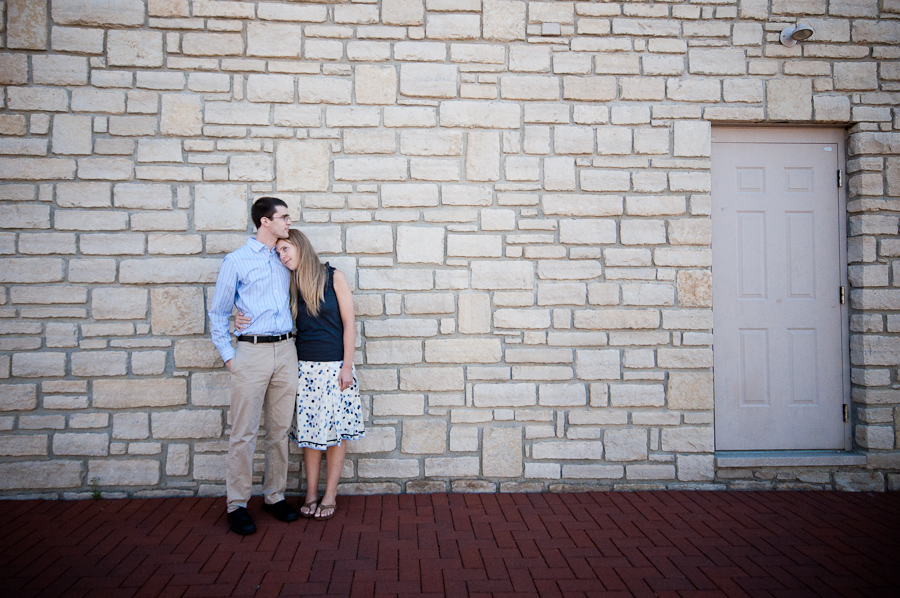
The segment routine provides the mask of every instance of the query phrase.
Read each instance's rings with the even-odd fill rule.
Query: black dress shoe
[[[256,527],[251,516],[246,508],[240,507],[234,511],[227,514],[227,519],[231,530],[240,535],[248,535],[253,533],[256,531]]]
[[[277,519],[284,522],[291,522],[298,519],[299,515],[293,508],[289,506],[286,500],[283,500],[273,504],[264,503],[263,509],[273,515]]]

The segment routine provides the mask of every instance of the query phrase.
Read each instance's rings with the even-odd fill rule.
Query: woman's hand
[[[245,316],[240,310],[234,318],[234,324],[235,330],[239,332],[243,332],[249,326],[251,322],[251,318],[249,316]]]
[[[343,365],[339,373],[339,386],[341,391],[345,390],[351,386],[353,382],[352,365]]]

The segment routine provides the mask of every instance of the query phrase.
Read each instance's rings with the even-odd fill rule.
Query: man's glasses
[[[281,219],[284,223],[289,223],[291,222],[291,218],[289,214],[284,214],[284,215],[274,217],[269,219],[271,220]]]

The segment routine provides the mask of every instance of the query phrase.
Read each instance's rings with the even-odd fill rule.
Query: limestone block
[[[358,130],[352,129],[344,131],[344,140],[343,149],[346,154],[393,154],[396,150],[396,135],[391,131]]]
[[[191,404],[195,406],[226,406],[230,404],[231,384],[231,377],[228,371],[204,373],[196,372],[191,374]]]
[[[627,171],[597,170],[582,170],[580,174],[582,190],[587,191],[606,192],[627,191],[631,189],[631,173]]]
[[[93,389],[92,404],[94,408],[120,409],[147,407],[164,407],[187,404],[187,391],[186,380],[171,378],[142,378],[140,379],[99,379],[92,382]]]
[[[431,319],[410,319],[377,320],[373,320],[365,322],[365,338],[394,337],[418,337],[435,336],[438,332],[437,320]]]
[[[469,181],[495,181],[500,179],[500,136],[498,132],[492,131],[471,131],[467,136],[466,163],[466,176]]]
[[[840,91],[858,91],[873,90],[877,88],[878,80],[876,69],[876,63],[857,62],[834,62],[833,69],[834,89]],[[854,37],[855,41],[859,41]]]
[[[498,363],[502,357],[501,343],[499,339],[427,339],[425,343],[425,361],[429,363]]]
[[[359,271],[359,288],[365,290],[409,290],[422,291],[432,289],[434,285],[434,276],[431,270],[393,269],[388,270],[382,269],[366,268]]]
[[[502,257],[502,237],[499,235],[492,235],[476,234],[468,235],[450,234],[447,238],[447,257]]]
[[[708,157],[710,154],[711,140],[711,127],[709,122],[699,121],[676,121],[674,124],[674,155],[684,157]]]
[[[366,363],[370,365],[397,364],[413,364],[422,362],[422,344],[420,340],[394,340],[390,341],[368,341],[365,345]]]
[[[6,46],[15,49],[26,49],[41,50],[47,48],[47,4],[40,3],[12,0],[6,4],[8,12],[8,20],[6,30]]]
[[[534,288],[534,271],[531,263],[509,260],[497,260],[493,261],[477,261],[471,263],[472,281],[472,288],[482,290],[507,290],[530,289]]]
[[[479,467],[480,463],[478,457],[433,457],[424,459],[425,467],[425,476],[428,478],[450,478],[477,477],[479,474]]]
[[[226,458],[227,454],[195,454],[193,461],[193,479],[199,481],[224,482],[227,469]]]
[[[395,60],[407,61],[432,62],[442,62],[446,60],[447,52],[446,44],[435,42],[412,41],[408,42],[397,42],[394,46],[394,56]]]
[[[287,58],[297,58],[301,57],[302,35],[302,28],[300,24],[251,21],[247,23],[247,56]]]
[[[441,40],[471,40],[478,39],[481,35],[481,20],[480,15],[458,14],[437,14],[433,13],[426,16],[426,38]]]
[[[68,110],[68,97],[66,90],[47,87],[32,87],[24,88],[12,87],[7,90],[7,108],[17,110],[40,110],[56,112],[64,112]]]
[[[359,459],[357,463],[357,475],[361,478],[371,479],[384,478],[417,478],[420,474],[420,467],[418,459]]]
[[[415,26],[424,24],[424,4],[423,0],[383,0],[381,7],[381,20],[384,25],[410,25]]]
[[[536,157],[512,156],[504,158],[504,167],[505,177],[507,181],[536,181],[540,180],[540,159]]]
[[[543,406],[563,407],[574,406],[584,406],[587,402],[587,397],[584,384],[578,383],[570,383],[566,384],[539,384],[539,399],[538,403]]]
[[[169,476],[184,476],[188,474],[190,463],[190,446],[186,444],[169,444],[167,449],[165,463],[165,473]]]
[[[23,85],[27,83],[28,79],[28,67],[26,54],[5,54],[0,57],[0,84],[7,85]],[[24,119],[22,123],[23,132],[20,134],[24,135]]]
[[[218,351],[212,343],[211,339],[186,339],[182,340],[176,340],[174,351],[174,360],[176,368],[218,368],[224,365]]]
[[[64,155],[90,155],[93,149],[92,140],[92,120],[90,116],[64,115],[53,116],[53,124],[52,143],[53,153]]]
[[[542,442],[534,442],[532,446],[532,459],[538,459],[567,460],[601,460],[603,453],[603,443],[600,441],[546,441]]]
[[[182,37],[182,52],[188,56],[239,56],[243,54],[244,48],[243,38],[240,34],[228,33],[185,33]]]
[[[889,426],[872,426],[856,425],[854,437],[858,445],[863,448],[870,449],[894,449],[894,429]]]
[[[161,96],[160,134],[167,136],[186,137],[197,136],[202,133],[203,117],[201,106],[201,97],[193,95],[165,94]]]
[[[834,474],[835,486],[835,490],[842,492],[883,492],[885,487],[884,474],[880,472],[837,472]]]
[[[294,78],[289,75],[261,74],[252,74],[247,77],[247,88],[246,97],[249,102],[293,103],[295,94],[295,87]]]
[[[112,438],[116,440],[140,440],[148,438],[150,433],[149,422],[149,415],[146,413],[117,413],[113,415],[113,429]]]
[[[357,102],[361,104],[370,104],[387,105],[394,104],[396,100],[398,78],[396,69],[392,66],[360,65],[355,67],[355,91]],[[411,65],[402,65],[406,67]]]
[[[91,295],[91,312],[94,319],[142,319],[146,318],[148,293],[146,289],[132,289],[119,287],[93,288]]]
[[[112,259],[72,259],[68,265],[68,281],[72,283],[81,283],[85,282],[106,283],[114,282],[116,275],[116,261]]]
[[[483,19],[483,36],[485,40],[500,41],[507,41],[524,40],[526,31],[526,3],[518,1],[492,0],[484,0],[482,9]]]
[[[566,100],[607,102],[615,99],[617,95],[617,82],[615,77],[609,76],[564,76],[563,81],[563,98]]]
[[[407,179],[407,161],[403,158],[347,158],[334,160],[334,179],[341,181],[363,181],[367,180],[382,181],[402,181]]]
[[[453,65],[415,64],[402,64],[400,71],[400,93],[405,96],[418,97],[456,98],[457,94],[457,67]]]
[[[851,336],[851,363],[855,365],[878,366],[895,366],[897,362],[897,355],[900,355],[900,337],[895,337],[872,335],[862,335],[856,334]]]
[[[604,441],[607,461],[637,461],[646,460],[648,455],[648,435],[646,429],[627,429],[623,430],[607,430],[604,434]]]
[[[676,459],[677,479],[681,481],[710,481],[715,479],[715,457],[712,455],[677,455]]]
[[[20,492],[27,489],[39,490],[44,489],[76,488],[82,486],[82,462],[78,460],[56,460],[52,461],[18,461],[7,463],[0,463],[0,490],[12,490]]]
[[[570,126],[556,126],[554,132],[554,148],[557,154],[591,154],[594,150],[594,130],[588,127]]]
[[[104,460],[88,460],[88,468],[87,479],[98,478],[100,486],[153,486],[159,483],[160,473],[160,462],[154,459],[106,459]]]
[[[221,438],[223,430],[222,412],[218,410],[208,410],[187,409],[178,411],[155,412],[151,414],[151,427],[153,437],[157,439],[204,438]]]
[[[575,352],[576,375],[581,380],[618,380],[621,376],[621,359],[619,350],[607,350],[580,349]]]
[[[161,32],[154,31],[126,30],[118,30],[114,29],[107,32],[107,61],[110,66],[139,67],[161,67],[163,63],[163,36]]]
[[[681,453],[705,452],[712,453],[714,449],[714,429],[709,427],[681,426],[676,428],[666,428],[662,429],[660,438],[662,450]]]
[[[466,452],[478,450],[478,429],[470,427],[462,428],[458,426],[450,428],[450,443],[449,447],[451,452]]]
[[[67,159],[39,158],[12,158],[8,159],[0,159],[0,180],[30,180],[34,181],[43,180],[70,180],[75,178],[76,166],[75,160]],[[27,110],[32,110],[34,106],[28,106]]]
[[[91,377],[108,376],[120,376],[126,374],[126,361],[127,353],[118,351],[89,351],[85,352],[73,352],[71,356],[71,370],[73,376]]]
[[[346,245],[348,253],[377,254],[393,252],[393,240],[392,227],[385,225],[364,225],[362,226],[354,226],[347,229],[346,236]]]
[[[46,456],[48,452],[47,448],[48,444],[48,435],[13,435],[15,436],[0,437],[0,456],[11,457],[40,456]]]
[[[218,270],[221,265],[221,260],[216,258],[155,258],[151,259],[143,259],[123,260],[120,264],[119,281],[126,284],[156,283],[214,283]]]
[[[37,387],[33,384],[4,384],[0,386],[0,411],[26,411],[35,409],[37,406]]]
[[[276,155],[276,186],[279,191],[327,191],[329,183],[329,171],[330,151],[328,143],[324,141],[312,140],[308,141],[281,141],[277,144]]]
[[[674,286],[668,283],[649,283],[645,282],[637,284],[624,284],[621,286],[622,292],[622,305],[655,306],[669,306],[674,305]]]
[[[443,420],[405,420],[402,427],[401,452],[405,454],[444,454],[447,450],[447,422]]]
[[[519,103],[513,102],[491,102],[467,100],[441,102],[439,113],[441,127],[448,128],[460,127],[465,128],[516,129],[521,126],[521,107]]]
[[[493,315],[494,325],[496,328],[519,329],[534,329],[545,330],[550,327],[550,310],[545,310],[498,309],[494,311]]]
[[[461,334],[480,334],[490,332],[491,323],[490,296],[485,293],[465,293],[459,295],[458,304],[458,322],[457,326],[458,330]]]
[[[678,300],[678,304],[683,307],[707,307],[711,306],[712,296],[710,272],[705,270],[679,270],[676,275],[676,287]]]
[[[350,104],[352,99],[352,82],[349,80],[330,77],[308,77],[302,76],[297,78],[298,82],[298,101],[302,104]]]
[[[538,285],[538,294],[537,305],[584,305],[586,300],[586,284],[574,282],[548,283],[543,282]]]
[[[603,155],[629,155],[632,151],[632,140],[633,136],[632,129],[628,127],[614,126],[603,126],[596,129],[597,145],[597,153]]]
[[[505,75],[500,78],[500,95],[503,100],[540,100],[555,101],[559,100],[560,88],[558,77],[535,75]]]
[[[570,244],[598,245],[603,244],[614,244],[616,240],[617,225],[614,220],[596,219],[559,219],[559,239],[561,243]]]
[[[631,480],[670,480],[675,479],[676,471],[674,465],[658,464],[650,464],[646,465],[630,465],[626,467],[626,479]]]
[[[50,228],[50,214],[48,206],[18,205],[0,205],[0,228],[21,229],[45,229]]]
[[[688,220],[671,220],[668,224],[668,236],[670,244],[675,245],[707,245],[711,244],[712,228],[711,220],[705,219],[701,220],[697,219],[690,219]]]
[[[443,264],[445,243],[444,234],[445,229],[441,227],[411,226],[399,226],[397,230],[397,260],[401,263],[422,263]]]
[[[658,349],[658,365],[660,368],[685,369],[695,369],[712,367],[712,351],[708,349],[687,349],[674,348],[670,349]]]
[[[462,137],[461,133],[454,131],[428,130],[407,130],[402,132],[400,141],[401,151],[404,155],[429,156],[456,156],[462,153]]]
[[[155,335],[181,335],[202,334],[205,329],[205,316],[203,290],[195,287],[171,287],[167,286],[152,289],[150,294],[151,306],[151,329]]]
[[[482,445],[482,474],[486,477],[518,477],[522,475],[523,471],[522,438],[522,427],[491,427],[484,429]]]
[[[544,164],[544,174],[543,185],[545,190],[550,191],[571,191],[576,189],[575,159],[571,157],[548,157],[543,160]]]
[[[610,402],[613,407],[640,407],[663,406],[665,402],[665,394],[664,387],[659,384],[610,384]]]
[[[591,279],[600,276],[602,271],[602,267],[599,261],[591,260],[564,261],[562,260],[541,260],[538,264],[538,274],[541,279],[555,279],[568,280]]]
[[[364,438],[348,442],[348,454],[360,454],[382,452],[392,452],[396,447],[396,432],[395,428],[388,426],[367,427],[366,434]]]
[[[16,377],[21,377],[34,378],[64,376],[66,372],[66,354],[59,352],[45,352],[35,353],[16,353],[12,355],[11,366],[12,375]]]
[[[132,353],[131,360],[131,365],[132,373],[136,375],[159,375],[165,372],[168,352],[164,351],[140,351]]]
[[[438,186],[434,184],[386,184],[381,186],[381,203],[383,207],[433,207],[439,205],[439,193]]]
[[[708,75],[746,75],[747,62],[743,49],[717,48],[715,49],[691,49],[688,53],[689,70],[691,74]]]
[[[404,298],[405,309],[404,313],[408,315],[431,314],[449,314],[455,312],[455,295],[448,293],[426,293],[416,294],[406,294]],[[378,304],[378,312],[372,315],[380,315],[380,301]]]
[[[98,456],[106,456],[109,452],[109,435],[104,433],[57,433],[53,435],[52,448],[54,455],[60,456],[75,455]]]
[[[682,409],[686,410],[707,409],[712,409],[714,405],[713,382],[712,372],[670,372],[668,382],[666,397],[669,409]]]
[[[774,79],[766,82],[767,114],[769,119],[782,120],[800,120],[807,121],[812,118],[812,92],[811,81],[807,79],[790,79]]]
[[[414,368],[400,368],[400,390],[415,391],[440,392],[461,391],[465,389],[463,367],[416,367]]]

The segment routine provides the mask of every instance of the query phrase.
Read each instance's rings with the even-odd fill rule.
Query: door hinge
[[[845,287],[841,285],[840,290],[840,303],[842,306],[845,302]]]
[[[845,404],[842,407],[843,422],[849,422],[849,406]]]
[[[838,168],[837,173],[837,187],[842,187],[842,170]]]

